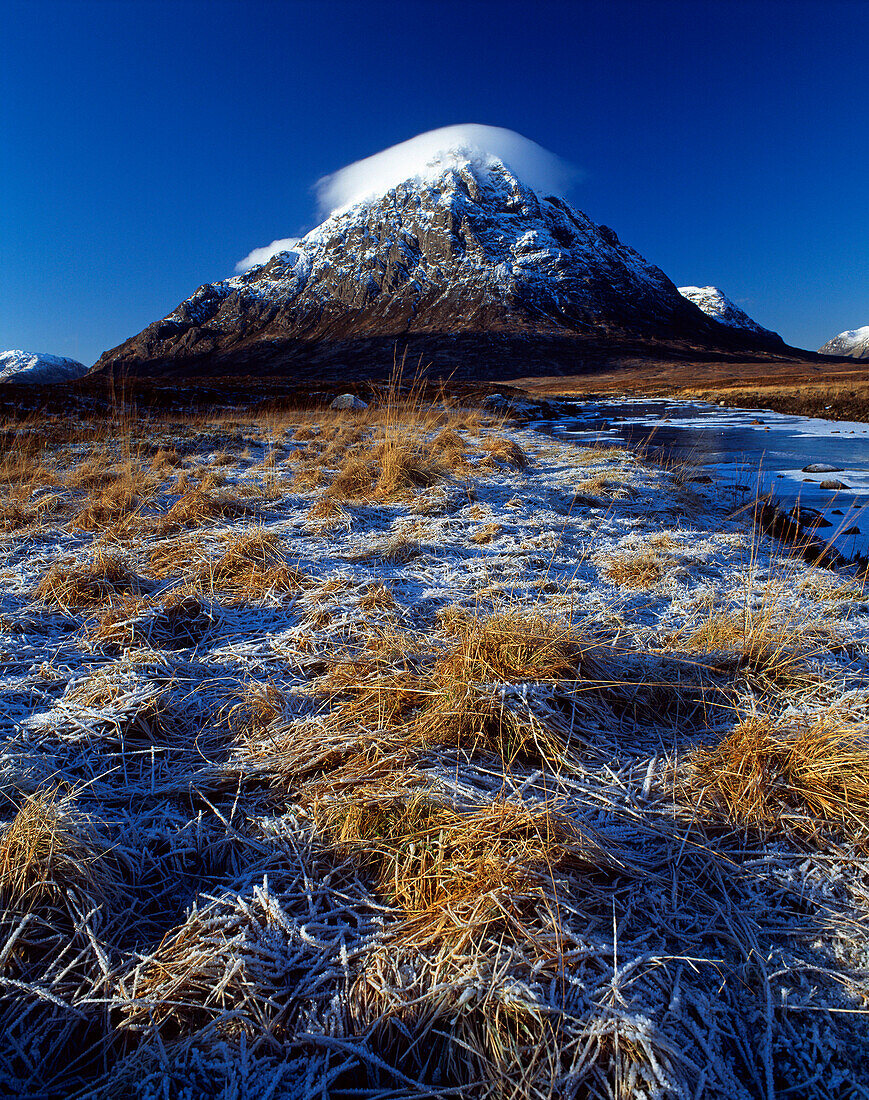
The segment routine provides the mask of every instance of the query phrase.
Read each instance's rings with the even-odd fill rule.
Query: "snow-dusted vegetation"
[[[318,410],[198,419],[37,420],[4,426],[2,465],[3,822],[0,838],[0,1092],[18,1096],[248,1097],[860,1097],[869,1089],[866,846],[869,835],[869,742],[866,737],[868,620],[860,579],[809,565],[753,528],[751,511],[687,468],[662,468],[624,450],[572,446],[459,407],[429,406],[391,392],[361,410]]]

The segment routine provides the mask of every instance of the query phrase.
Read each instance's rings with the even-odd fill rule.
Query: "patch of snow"
[[[269,245],[254,249],[244,258],[236,264],[235,271],[241,274],[245,273],[254,267],[266,264],[272,257],[285,253],[293,255],[301,238],[295,237],[275,240]]]
[[[0,382],[9,382],[29,384],[57,383],[78,379],[87,373],[88,367],[75,360],[46,353],[33,353],[20,350],[8,350],[0,354]]]

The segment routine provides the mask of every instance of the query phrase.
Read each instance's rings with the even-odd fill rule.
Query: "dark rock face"
[[[177,377],[271,374],[322,377],[385,372],[404,350],[437,373],[459,372],[460,377],[491,377],[507,373],[563,372],[581,369],[586,355],[598,360],[612,347],[627,355],[650,342],[684,345],[686,359],[692,349],[712,347],[739,354],[765,347],[754,335],[726,328],[685,299],[659,269],[558,197],[540,198],[499,164],[485,169],[469,165],[445,170],[434,184],[404,183],[378,199],[333,215],[295,246],[242,275],[201,287],[170,315],[101,357],[93,371],[139,377]]]

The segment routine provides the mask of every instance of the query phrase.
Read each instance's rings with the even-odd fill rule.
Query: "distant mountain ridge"
[[[238,276],[203,286],[168,315],[101,357],[93,371],[144,376],[307,373],[384,368],[398,347],[406,346],[441,369],[459,368],[475,376],[519,368],[573,370],[587,349],[640,341],[683,341],[687,346],[749,352],[781,348],[781,339],[761,328],[736,328],[712,318],[685,298],[665,275],[617,237],[557,196],[540,196],[499,161],[448,167],[435,180],[410,180],[330,217],[290,249]]]
[[[696,305],[706,314],[721,324],[747,332],[783,344],[784,342],[779,334],[760,325],[732,301],[718,288],[714,286],[697,287],[693,286],[678,287],[679,293]]]
[[[869,359],[869,325],[859,328],[842,332],[821,347],[818,353],[862,359]]]
[[[0,382],[13,382],[19,384],[36,384],[57,383],[75,380],[85,375],[88,369],[85,365],[75,360],[46,353],[33,353],[15,349],[0,353]]]

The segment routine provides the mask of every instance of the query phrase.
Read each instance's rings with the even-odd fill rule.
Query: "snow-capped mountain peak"
[[[705,344],[732,340],[680,294],[663,272],[562,198],[533,188],[500,157],[490,155],[448,162],[432,178],[416,176],[338,210],[298,241],[286,239],[277,253],[237,276],[201,287],[168,316],[102,357],[94,370],[201,373],[296,371],[303,366],[333,362],[346,368],[348,357],[364,357],[366,370],[380,370],[393,356],[397,339],[428,361],[478,372],[511,369],[492,361],[493,345],[529,366],[530,338],[560,342],[556,355],[571,354],[567,343],[578,339],[680,339]]]
[[[819,353],[863,359],[869,358],[869,326],[864,326],[856,329],[844,331],[833,338],[819,349]]]
[[[774,337],[780,341],[778,334],[760,325],[734,303],[718,288],[714,286],[697,287],[693,286],[678,287],[679,293],[716,321],[729,327],[769,337]]]
[[[32,353],[19,350],[0,351],[0,382],[10,382],[32,384],[39,384],[71,381],[86,375],[88,369],[85,365],[72,359],[44,353]]]

